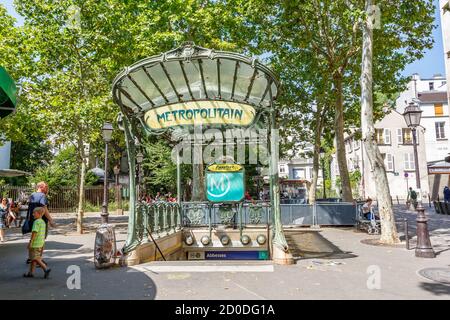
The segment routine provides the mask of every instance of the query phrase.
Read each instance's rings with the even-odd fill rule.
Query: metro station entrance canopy
[[[179,115],[179,112],[171,114],[173,122],[156,125],[144,116],[154,114],[152,110],[167,111],[176,109],[180,104],[202,106],[212,105],[240,107],[254,115],[271,109],[272,103],[278,94],[279,83],[272,72],[265,66],[255,59],[251,59],[236,53],[210,50],[190,44],[183,46],[159,55],[142,60],[127,68],[118,75],[113,83],[113,100],[120,105],[125,115],[137,118],[146,129],[158,132],[171,127],[197,124],[203,123],[213,125],[223,124],[238,125],[242,124],[234,121],[232,115],[225,116],[225,123],[220,121],[220,115],[216,114],[215,120],[211,115],[201,114],[188,120],[189,115]]]
[[[252,59],[237,53],[207,49],[188,42],[179,47],[161,54],[144,59],[128,67],[117,75],[113,82],[113,99],[120,107],[119,123],[125,132],[130,172],[135,172],[136,144],[143,135],[159,134],[178,129],[193,131],[194,127],[226,129],[224,128],[249,128],[257,124],[262,114],[269,120],[271,133],[270,144],[271,157],[269,162],[271,169],[271,210],[273,217],[273,244],[279,249],[279,253],[273,253],[274,260],[288,254],[288,247],[282,230],[278,180],[278,166],[278,142],[275,136],[276,127],[274,101],[279,94],[280,84],[273,72],[256,59]],[[130,174],[130,216],[127,242],[123,250],[127,254],[139,244],[139,232],[136,226],[137,222],[136,209],[139,205],[136,196],[136,176]],[[178,183],[178,200],[181,206],[180,183]],[[178,182],[181,177],[178,170]]]
[[[16,95],[17,89],[14,81],[4,68],[0,66],[0,118],[4,118],[15,110],[15,107],[17,103],[17,99]]]

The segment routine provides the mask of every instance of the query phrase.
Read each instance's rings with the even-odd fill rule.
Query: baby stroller
[[[369,234],[377,235],[381,233],[381,227],[380,220],[376,219],[376,217],[373,211],[374,210],[371,210],[367,219],[363,212],[362,207],[361,205],[358,210],[357,209],[358,213],[356,219],[356,226],[357,230],[363,230],[367,232]]]

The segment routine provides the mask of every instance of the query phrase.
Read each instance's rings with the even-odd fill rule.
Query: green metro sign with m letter
[[[215,202],[238,202],[243,200],[245,191],[244,180],[244,170],[240,165],[232,164],[233,165],[225,164],[216,164],[209,166],[206,172],[206,189],[208,201]]]

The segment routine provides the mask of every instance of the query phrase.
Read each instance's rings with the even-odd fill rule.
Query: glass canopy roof
[[[115,79],[113,83],[113,98],[127,114],[133,113],[141,115],[151,109],[166,105],[195,101],[209,100],[234,102],[253,106],[257,110],[270,108],[272,101],[276,99],[279,91],[279,83],[272,71],[257,60],[246,57],[240,54],[222,51],[216,51],[196,46],[192,43],[186,43],[180,47],[162,54],[144,59],[123,70]]]

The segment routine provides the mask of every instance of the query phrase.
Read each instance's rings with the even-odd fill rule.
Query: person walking
[[[48,224],[53,227],[55,227],[55,224],[48,210],[48,201],[47,196],[49,189],[47,184],[43,180],[37,184],[37,191],[31,194],[29,201],[27,217],[28,224],[25,223],[22,228],[22,231],[24,234],[29,232],[32,230],[26,230],[24,226],[28,225],[28,227],[32,229],[34,222],[33,213],[35,208],[39,207],[43,207],[44,213],[42,219],[46,225],[45,232],[45,238],[47,238],[48,232]],[[28,258],[27,263],[29,263],[32,261]]]
[[[7,221],[9,214],[9,206],[8,201],[6,198],[2,198],[2,200],[0,204],[0,240],[1,242],[5,242],[4,237],[5,239],[5,235],[4,230],[6,229],[7,225]]]
[[[444,196],[444,200],[447,204],[448,203],[450,202],[450,188],[447,186],[445,186],[443,192]]]
[[[31,238],[29,243],[27,247],[28,249],[29,259],[31,263],[29,269],[28,273],[26,273],[22,276],[29,278],[34,276],[34,271],[37,263],[41,267],[44,272],[44,278],[47,279],[51,270],[42,259],[42,255],[45,242],[46,232],[47,225],[42,218],[45,213],[44,207],[36,207],[33,211],[34,222],[33,225]]]
[[[418,204],[417,199],[417,194],[410,186],[407,198],[407,202],[413,205],[414,207],[414,209],[416,209]]]
[[[12,201],[13,202],[10,202],[9,214],[7,220],[7,224],[8,228],[11,228],[12,224],[13,221],[16,227],[17,227],[18,218],[19,210],[18,204]]]

